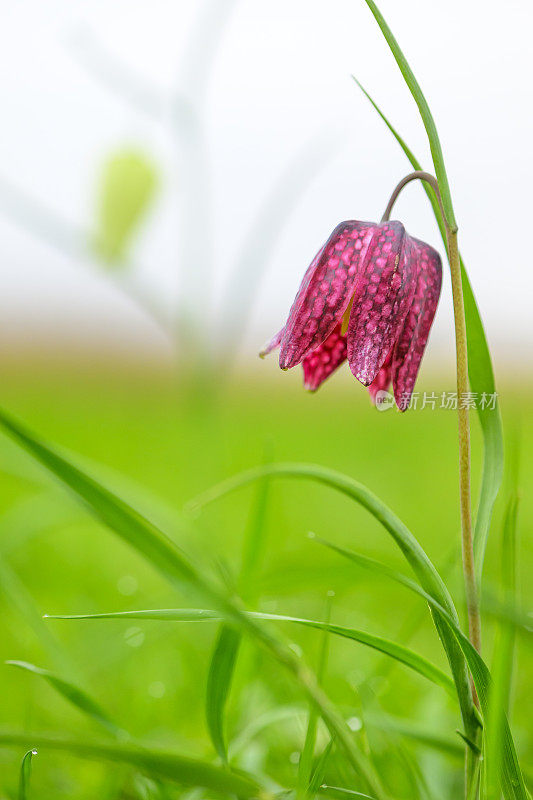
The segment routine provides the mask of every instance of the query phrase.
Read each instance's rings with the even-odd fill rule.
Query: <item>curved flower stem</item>
[[[403,188],[410,182],[418,179],[426,182],[433,188],[442,216],[446,233],[447,250],[451,276],[455,327],[459,441],[460,500],[462,535],[462,557],[468,615],[470,640],[479,653],[481,649],[481,632],[479,599],[476,585],[473,549],[470,476],[470,441],[469,414],[467,404],[463,401],[468,390],[468,362],[465,317],[456,223],[450,224],[446,216],[437,179],[429,173],[422,171],[415,171],[402,179],[393,192],[381,221],[388,221],[395,202]]]

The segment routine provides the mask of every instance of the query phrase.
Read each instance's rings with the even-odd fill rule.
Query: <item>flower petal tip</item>
[[[354,376],[363,386],[368,387],[372,384],[377,374],[370,373],[364,368],[358,368],[354,366],[350,365],[351,372]]]
[[[258,354],[261,359],[263,359],[274,350],[280,346],[281,340],[284,331],[283,327],[278,333],[264,344]]]

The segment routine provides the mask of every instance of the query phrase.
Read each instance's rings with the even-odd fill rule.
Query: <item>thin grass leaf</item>
[[[386,575],[424,598],[433,609],[440,612],[443,621],[454,636],[463,653],[468,664],[480,703],[484,724],[484,734],[486,738],[489,734],[487,729],[491,723],[490,714],[490,698],[493,681],[487,665],[446,609],[439,605],[434,598],[405,576],[381,564],[380,570],[382,574]],[[502,791],[506,800],[527,800],[528,796],[523,777],[518,761],[514,744],[505,712],[501,711],[500,720],[501,728],[499,741],[501,750],[502,776]],[[340,554],[358,563],[362,563],[360,556],[335,545],[327,545],[334,549]],[[467,735],[465,741],[471,738]]]
[[[38,748],[67,752],[80,757],[99,761],[101,760],[130,765],[149,775],[176,783],[183,786],[199,786],[220,793],[231,793],[244,800],[268,796],[253,778],[243,773],[220,768],[209,763],[173,753],[117,743],[97,743],[57,737],[42,733],[0,732],[0,746],[27,745],[30,741]]]
[[[227,750],[224,732],[224,712],[230,690],[241,638],[240,632],[224,624],[219,630],[209,668],[206,691],[206,718],[211,739],[219,756],[224,763],[228,762]]]
[[[319,715],[315,706],[311,705],[308,718],[305,740],[298,764],[297,784],[296,789],[298,798],[306,798],[311,792],[313,764]],[[319,657],[318,656],[317,679],[320,686],[323,682],[329,653],[329,629],[325,627],[321,639]],[[323,622],[328,626],[331,616],[331,595],[326,602],[326,608]]]
[[[18,795],[18,800],[28,800],[29,796],[29,786],[31,773],[31,769],[33,756],[37,755],[37,749],[32,749],[27,751],[23,758],[20,771]]]
[[[336,471],[310,464],[280,463],[256,468],[237,475],[220,484],[189,503],[190,510],[198,509],[210,502],[259,479],[268,474],[273,476],[313,480],[335,489],[363,506],[377,519],[391,536],[407,560],[421,585],[451,616],[454,621],[458,623],[457,613],[447,588],[431,561],[414,536],[398,517],[375,495],[362,484]],[[446,652],[456,687],[464,725],[467,732],[473,733],[477,726],[474,707],[463,654],[437,611],[434,616],[434,622]]]
[[[468,351],[468,371],[471,390],[478,395],[480,402],[476,403],[476,409],[483,436],[483,464],[474,535],[474,544],[477,584],[481,584],[484,557],[494,504],[500,488],[503,476],[504,453],[502,425],[490,352],[480,314],[462,256],[460,256]],[[420,162],[395,128],[360,82],[354,77],[356,82],[395,138],[415,170],[424,170]],[[423,187],[429,199],[443,242],[446,248],[446,237],[444,224],[435,193],[432,187],[423,181]],[[484,396],[493,399],[494,403],[490,400],[483,406],[480,399]]]
[[[48,670],[24,661],[14,660],[7,660],[6,664],[27,671],[43,678],[66,700],[84,714],[97,722],[109,732],[116,736],[124,736],[125,732],[119,728],[102,708],[99,703],[84,691],[71,682],[67,681]]]
[[[325,722],[331,733],[335,734],[349,762],[378,798],[386,797],[381,782],[370,763],[361,755],[344,720],[317,684],[313,674],[285,642],[273,636],[271,632],[244,613],[238,604],[219,590],[164,533],[122,500],[44,443],[4,412],[0,410],[0,426],[21,446],[64,484],[87,506],[91,513],[147,559],[174,587],[183,588],[211,603],[221,612],[221,616],[239,628],[265,649],[286,669],[300,688],[320,709]]]
[[[474,764],[473,773],[471,783],[466,800],[478,800],[479,796],[480,785],[481,767],[481,760],[477,759]]]
[[[508,622],[504,621],[499,624],[496,636],[492,669],[493,681],[490,693],[487,732],[485,743],[484,781],[486,800],[499,800],[502,780],[502,738],[505,711],[508,707],[512,681],[515,643],[515,628]],[[505,604],[514,603],[516,594],[516,539],[518,498],[514,491],[509,500],[502,529],[501,554],[502,573],[501,578]]]
[[[309,795],[311,796],[316,795],[323,784],[324,778],[329,761],[334,748],[334,740],[330,738],[330,740],[322,752],[315,761],[315,763],[309,787]]]
[[[369,795],[352,790],[340,787],[330,786],[325,784],[319,787],[319,794],[325,796],[333,798],[333,800],[344,800],[349,797],[358,798],[361,800],[376,800]]]
[[[470,750],[478,757],[480,756],[482,751],[478,745],[470,739],[460,730],[456,730],[457,735],[461,738]]]
[[[406,647],[379,636],[346,626],[341,626],[319,620],[259,612],[243,612],[252,619],[295,624],[327,632],[362,644],[378,651],[398,661],[455,696],[454,682],[448,675],[423,657]],[[151,609],[145,610],[98,614],[72,615],[47,615],[47,619],[70,620],[111,619],[143,619],[165,621],[200,621],[220,619],[220,614],[212,610],[200,609]]]
[[[373,0],[365,0],[384,36],[394,57],[402,75],[418,107],[428,138],[436,174],[438,180],[446,216],[452,228],[456,227],[450,190],[440,141],[435,123],[426,99],[399,45],[387,23]]]
[[[208,673],[205,709],[208,728],[215,749],[223,762],[227,764],[228,758],[224,730],[224,722],[225,710],[232,683],[235,666],[240,646],[241,636],[239,632],[223,624],[219,631],[211,659]],[[268,493],[268,477],[258,484],[257,496],[254,501],[244,543],[242,565],[239,583],[241,596],[247,601],[255,600],[257,582],[255,580],[257,567],[261,554]]]

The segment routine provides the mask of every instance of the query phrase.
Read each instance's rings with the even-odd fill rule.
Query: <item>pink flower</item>
[[[284,328],[262,349],[261,357],[280,346],[280,367],[287,370],[302,362],[305,387],[314,392],[347,358],[352,373],[369,391],[374,401],[378,391],[387,390],[392,382],[396,404],[402,412],[408,407],[439,299],[442,273],[440,257],[430,246],[408,235],[400,222],[394,221],[380,223],[346,221],[337,226],[306,272]]]

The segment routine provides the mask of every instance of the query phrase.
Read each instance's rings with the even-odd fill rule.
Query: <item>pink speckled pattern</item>
[[[431,246],[409,236],[399,221],[376,223],[348,221],[337,226],[306,272],[285,326],[261,351],[261,357],[280,346],[280,366],[285,370],[303,362],[304,386],[313,392],[347,359],[354,376],[368,388],[373,402],[379,390],[387,390],[392,382],[396,404],[402,412],[408,407],[439,299],[442,274],[440,256]],[[344,313],[349,316],[346,333],[342,333]]]
[[[304,385],[307,390],[312,391],[316,391],[319,387],[347,358],[347,351],[346,336],[341,334],[341,325],[338,324],[323,343],[304,358],[302,363],[304,376]]]
[[[361,276],[358,280],[347,332],[348,360],[352,374],[367,387],[373,382],[391,349],[403,325],[416,285],[416,273],[412,268],[413,245],[400,222],[390,222],[379,225],[372,241],[372,245]]]
[[[375,227],[372,223],[351,221],[340,223],[315,258],[305,276],[291,309],[282,339],[279,364],[282,369],[290,368],[300,363],[307,353],[313,350],[325,341],[343,315],[353,294],[355,280],[365,260]]]
[[[440,256],[434,249],[425,243],[413,238],[412,242],[417,275],[416,290],[402,329],[395,346],[392,371],[395,401],[399,409],[405,412],[409,404],[440,296],[442,277],[442,269]]]
[[[372,383],[367,387],[371,398],[374,403],[376,402],[376,396],[379,391],[387,391],[391,385],[392,379],[392,360],[393,352],[391,351],[380,369]]]

